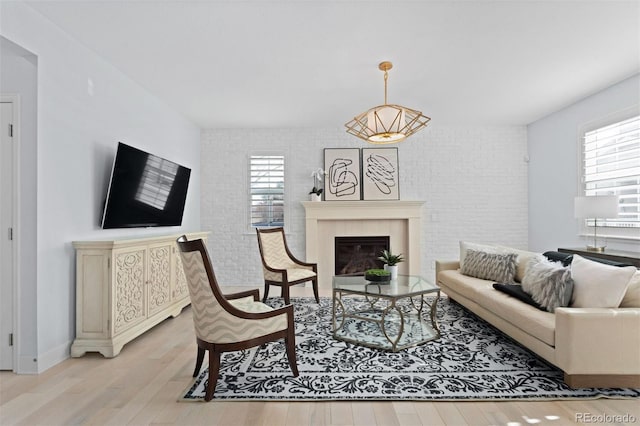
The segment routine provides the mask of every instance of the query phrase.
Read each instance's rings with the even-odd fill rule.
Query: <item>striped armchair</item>
[[[284,338],[288,360],[294,376],[298,376],[295,348],[295,335],[293,306],[289,305],[275,310],[259,301],[259,291],[256,289],[228,295],[223,295],[220,290],[203,240],[188,241],[184,235],[177,239],[190,296],[198,350],[196,364],[193,377],[197,377],[203,362],[205,352],[209,350],[209,377],[204,400],[210,401],[213,397],[219,374],[220,360],[221,353],[246,349]]]
[[[256,228],[258,242],[263,268],[263,272],[265,283],[263,302],[267,299],[270,285],[280,286],[282,295],[286,304],[290,304],[290,297],[289,286],[311,281],[316,302],[319,303],[317,274],[317,264],[304,262],[295,258],[288,248],[283,227],[277,228],[268,228],[264,229]]]

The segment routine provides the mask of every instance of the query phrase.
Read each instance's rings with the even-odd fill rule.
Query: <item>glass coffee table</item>
[[[333,295],[332,317],[333,337],[338,340],[384,350],[395,352],[439,338],[440,334],[436,319],[437,303],[440,297],[439,287],[419,276],[407,275],[399,275],[397,280],[382,282],[367,281],[364,276],[336,275],[333,279],[332,291]],[[425,295],[436,295],[430,301]]]

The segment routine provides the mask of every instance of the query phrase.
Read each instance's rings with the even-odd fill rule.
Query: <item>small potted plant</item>
[[[326,173],[322,168],[317,168],[311,175],[314,179],[314,184],[312,190],[309,192],[311,201],[321,201],[321,195],[323,191],[323,188],[321,188],[321,183],[323,182],[323,178]]]
[[[378,258],[378,259],[384,263],[384,268],[389,271],[391,275],[391,279],[393,280],[397,279],[398,272],[398,268],[397,264],[404,261],[402,254],[392,254],[391,250],[383,250]]]
[[[387,282],[391,280],[391,274],[389,271],[382,269],[369,269],[365,271],[365,280],[373,282]]]

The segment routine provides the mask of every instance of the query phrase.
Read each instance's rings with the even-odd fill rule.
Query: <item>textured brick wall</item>
[[[458,259],[458,240],[499,243],[526,249],[528,233],[527,180],[527,136],[525,127],[448,127],[432,125],[399,145],[400,179],[400,198],[406,200],[424,200],[422,231],[422,271],[426,278],[434,278],[435,259]],[[249,154],[280,153],[285,154],[287,210],[285,219],[288,240],[293,252],[303,258],[305,249],[304,210],[299,201],[306,201],[313,183],[310,173],[323,165],[323,148],[368,147],[366,143],[345,133],[341,127],[316,129],[255,129],[207,130],[202,132],[202,180],[201,221],[203,230],[210,231],[209,249],[220,285],[262,286],[262,275],[256,235],[247,225],[247,167]]]

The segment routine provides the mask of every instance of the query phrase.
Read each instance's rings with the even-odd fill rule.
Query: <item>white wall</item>
[[[71,241],[166,234],[200,229],[200,130],[195,126],[95,54],[73,39],[22,2],[1,2],[0,34],[37,56],[37,141],[34,153],[20,153],[37,158],[37,180],[35,196],[23,210],[37,212],[37,241],[35,246],[25,247],[37,256],[29,266],[36,269],[36,294],[22,294],[19,311],[27,312],[30,306],[36,306],[37,313],[23,327],[28,328],[35,321],[37,325],[37,343],[25,342],[22,346],[20,369],[25,372],[42,371],[68,357],[70,345],[75,335],[75,259]],[[193,168],[183,227],[131,230],[101,230],[99,224],[100,214],[115,150],[119,140]],[[93,80],[94,94],[88,94],[88,79]],[[29,334],[19,329],[18,338],[28,338]]]
[[[580,182],[580,147],[581,129],[590,122],[597,121],[639,104],[640,100],[640,73],[555,113],[528,125],[529,158],[529,246],[534,251],[554,250],[560,247],[581,247],[586,245],[586,241],[579,237],[579,222],[574,217],[574,197],[579,194]],[[610,238],[607,243],[608,247],[626,250],[637,250],[638,242],[615,240]]]
[[[404,200],[425,200],[422,242],[422,273],[433,280],[435,259],[458,259],[458,240],[498,243],[527,249],[527,165],[524,159],[527,152],[526,128],[522,127],[444,127],[434,124],[398,145],[400,166],[400,197]],[[300,201],[307,200],[313,181],[310,175],[313,170],[323,166],[323,148],[371,146],[345,132],[343,128],[319,129],[275,129],[205,130],[202,135],[202,228],[211,232],[209,248],[220,285],[244,285],[262,288],[263,283],[256,235],[247,228],[247,158],[253,152],[284,152],[286,165],[286,201],[290,209],[285,219],[288,240],[295,255],[305,257],[304,214]]]

